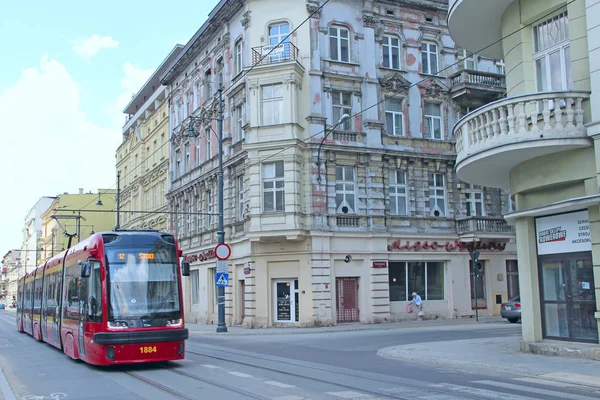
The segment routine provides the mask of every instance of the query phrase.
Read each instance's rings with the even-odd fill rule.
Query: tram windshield
[[[146,252],[137,248],[114,247],[107,252],[109,325],[116,327],[166,326],[180,323],[181,317],[178,278],[175,250],[166,248],[156,249],[150,249]]]

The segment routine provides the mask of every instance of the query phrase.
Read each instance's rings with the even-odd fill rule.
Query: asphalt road
[[[317,400],[351,399],[358,400],[393,399],[441,400],[480,399],[526,400],[535,399],[570,399],[583,400],[600,398],[600,395],[561,387],[510,383],[512,377],[477,374],[380,358],[375,354],[380,348],[402,344],[519,334],[520,325],[496,324],[397,330],[378,330],[289,335],[222,336],[195,334],[188,341],[185,361],[164,364],[109,368],[93,367],[70,359],[58,350],[16,331],[13,311],[0,312],[0,399],[12,400],[109,399],[185,399],[222,400],[245,399],[294,400],[310,399]]]

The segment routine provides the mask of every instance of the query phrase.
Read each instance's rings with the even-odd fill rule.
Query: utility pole
[[[478,323],[478,299],[477,280],[478,276],[479,262],[478,260],[480,253],[477,251],[473,252],[470,252],[471,259],[473,268],[473,284],[475,299],[475,306],[476,320]]]
[[[217,238],[218,244],[222,244],[225,242],[224,233],[224,211],[223,166],[223,115],[222,92],[222,83],[220,81],[218,91],[218,106],[217,125],[219,153],[218,157],[218,205],[219,209]],[[227,327],[225,323],[225,286],[218,286],[218,319],[217,332],[227,332]]]
[[[120,171],[118,171],[117,176],[117,183],[116,204],[116,223],[115,230],[119,230],[120,228],[120,215],[119,211],[120,207]]]

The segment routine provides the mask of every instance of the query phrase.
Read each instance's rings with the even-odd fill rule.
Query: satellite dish
[[[141,130],[139,129],[139,125],[136,125],[135,128],[135,130],[141,142],[142,141],[144,140],[142,134]]]

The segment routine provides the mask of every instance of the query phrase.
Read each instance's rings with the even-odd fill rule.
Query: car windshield
[[[155,250],[145,253],[137,249],[118,248],[110,250],[108,266],[109,320],[124,320],[161,317],[174,319],[181,318],[181,313],[179,301],[179,291],[176,259],[173,251],[167,249]]]

